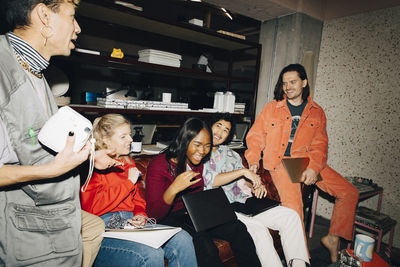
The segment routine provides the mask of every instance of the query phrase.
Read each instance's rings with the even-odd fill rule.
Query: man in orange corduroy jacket
[[[298,64],[287,65],[281,72],[274,93],[274,100],[266,104],[261,112],[257,117],[247,136],[246,140],[248,149],[244,154],[252,171],[257,172],[260,158],[263,151],[263,167],[269,171],[280,196],[282,205],[296,210],[303,219],[303,205],[299,183],[292,183],[281,161],[284,157],[306,157],[310,159],[308,167],[302,174],[302,181],[307,185],[315,184],[321,189],[336,198],[330,226],[329,233],[320,240],[330,253],[332,262],[336,262],[340,237],[351,241],[355,211],[358,200],[358,190],[342,176],[327,165],[328,139],[326,129],[326,118],[323,109],[309,97],[309,88],[306,71],[302,65]],[[317,182],[318,173],[323,178]]]

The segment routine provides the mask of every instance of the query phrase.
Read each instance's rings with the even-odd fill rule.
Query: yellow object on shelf
[[[122,59],[124,56],[124,54],[121,49],[113,48],[113,52],[111,53],[111,57],[118,58]]]

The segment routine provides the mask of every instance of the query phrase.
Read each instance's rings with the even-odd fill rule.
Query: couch
[[[217,246],[219,250],[219,255],[221,259],[225,266],[237,266],[235,262],[234,257],[228,242],[224,241],[225,240],[214,239],[214,241]],[[270,175],[268,171],[262,168],[262,161],[260,161],[260,169],[258,174],[261,176],[262,180],[266,187],[268,192],[268,197],[276,200],[280,200],[279,195],[276,188],[273,183]],[[142,173],[143,180],[141,186],[142,194],[145,195],[144,189],[145,191],[146,173],[147,167],[151,160],[152,160],[153,156],[149,155],[142,155],[134,157],[134,159],[137,167]],[[274,245],[279,255],[283,260],[283,252],[280,240],[279,234],[277,231],[269,230],[272,236],[274,241]],[[308,198],[312,193],[309,188],[303,188],[303,198],[305,205],[310,201],[305,198]],[[242,156],[244,166],[247,167],[247,163]]]

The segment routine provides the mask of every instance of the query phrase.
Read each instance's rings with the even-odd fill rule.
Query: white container
[[[232,92],[228,91],[224,93],[224,107],[223,111],[226,112],[230,113],[234,113],[235,101],[235,96]]]
[[[214,99],[214,104],[213,108],[219,112],[223,112],[224,110],[224,96],[223,92],[215,92]]]
[[[355,256],[366,262],[370,262],[372,261],[374,248],[375,241],[373,238],[363,234],[357,234],[355,239],[354,252]]]
[[[171,100],[172,94],[170,93],[162,93],[162,102],[168,103],[172,101]]]

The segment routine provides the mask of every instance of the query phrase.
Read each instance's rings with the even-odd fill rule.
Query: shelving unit
[[[173,1],[145,1],[142,13],[106,0],[86,0],[81,2],[77,14],[77,19],[82,29],[77,46],[81,48],[99,51],[101,55],[94,55],[75,52],[69,57],[55,57],[52,63],[66,73],[70,82],[69,94],[72,99],[72,107],[78,111],[90,115],[112,112],[123,113],[136,118],[154,121],[177,119],[192,116],[209,116],[211,113],[199,112],[107,109],[85,105],[84,92],[88,91],[102,93],[106,87],[115,88],[127,87],[142,94],[142,99],[159,100],[162,91],[172,92],[172,102],[184,102],[195,108],[212,107],[213,96],[216,91],[233,91],[236,96],[236,102],[245,102],[247,106],[245,114],[237,116],[241,119],[254,120],[261,49],[261,45],[255,42],[244,40],[218,33],[218,29],[229,30],[233,24],[248,23],[241,28],[259,28],[260,22],[235,14],[235,23],[226,22],[225,26],[217,21],[225,19],[216,16],[209,28],[196,26],[176,18],[183,12],[182,16],[197,16],[201,13],[209,19],[218,9],[208,4]],[[180,68],[147,63],[138,61],[137,51],[147,48],[161,50],[182,55],[182,63]],[[212,74],[191,67],[204,52],[213,57]],[[123,59],[109,57],[113,48],[121,48],[125,55]],[[170,5],[171,14],[162,11],[166,5]]]

